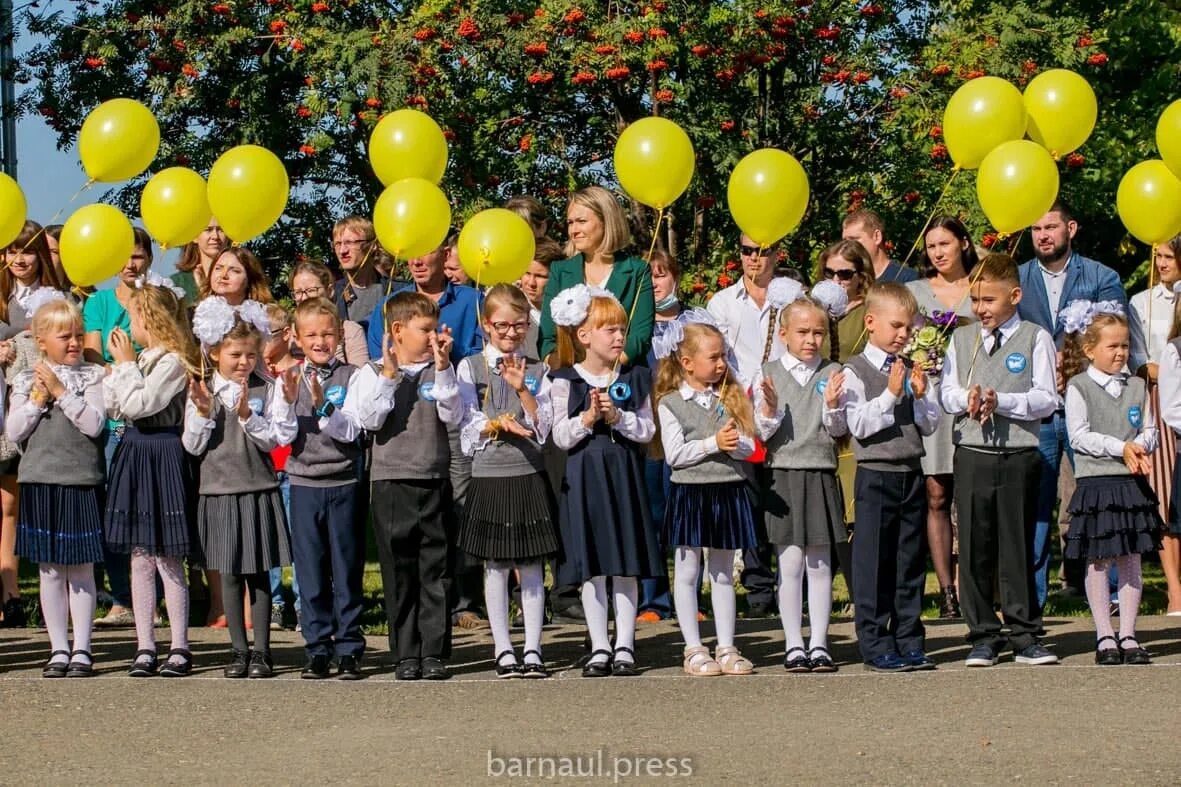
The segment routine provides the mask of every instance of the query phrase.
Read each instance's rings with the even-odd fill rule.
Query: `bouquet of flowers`
[[[911,336],[903,351],[903,355],[930,375],[942,372],[943,362],[950,339],[951,331],[955,326],[958,318],[954,311],[937,311],[930,315],[920,314],[922,325],[912,332]]]

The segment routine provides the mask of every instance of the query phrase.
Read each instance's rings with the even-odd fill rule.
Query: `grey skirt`
[[[241,575],[267,572],[273,568],[292,564],[288,530],[280,492],[276,489],[257,492],[225,495],[201,495],[198,500],[197,527],[205,557],[204,566],[209,569]]]
[[[767,534],[769,542],[778,546],[795,546],[800,547],[843,543],[848,539],[844,519],[844,505],[840,482],[834,471],[814,470],[790,470],[772,469],[772,481],[765,504]]]

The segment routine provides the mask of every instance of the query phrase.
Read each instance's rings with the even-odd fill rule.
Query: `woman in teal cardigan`
[[[622,252],[631,242],[625,213],[611,192],[596,185],[578,190],[571,196],[567,212],[568,243],[567,250],[573,257],[553,264],[544,292],[539,329],[541,356],[546,358],[557,349],[557,330],[550,312],[552,298],[565,289],[580,284],[603,287],[615,295],[631,316],[627,331],[623,363],[646,365],[654,327],[655,309],[650,269],[643,259]]]

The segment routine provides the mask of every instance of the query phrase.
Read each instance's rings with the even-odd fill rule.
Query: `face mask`
[[[675,291],[664,298],[655,303],[655,309],[657,312],[661,312],[669,310],[678,304],[679,301]]]

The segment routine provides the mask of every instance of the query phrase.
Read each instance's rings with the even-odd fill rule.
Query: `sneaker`
[[[281,631],[284,627],[283,623],[284,611],[283,605],[273,604],[271,608],[270,626],[270,630],[275,631]]]
[[[1055,664],[1059,661],[1058,657],[1047,649],[1039,642],[1034,643],[1014,653],[1015,662],[1019,663],[1033,665],[1042,665]]]
[[[990,667],[996,665],[998,661],[998,657],[996,651],[988,644],[981,643],[974,645],[965,662],[965,666],[970,667]]]
[[[662,619],[659,613],[653,610],[646,610],[638,615],[636,619],[638,623],[653,623],[660,622]]]
[[[453,625],[462,629],[475,629],[483,627],[487,625],[486,621],[478,614],[470,610],[467,610],[457,613],[453,617]]]
[[[113,606],[104,617],[96,619],[94,622],[95,627],[106,628],[129,627],[134,626],[134,615],[131,609],[125,607]]]
[[[916,649],[902,655],[902,659],[906,662],[911,671],[919,671],[932,670],[936,669],[936,664],[921,650]]]
[[[896,653],[885,653],[865,663],[868,669],[875,672],[892,673],[906,672],[911,670],[910,665]]]

